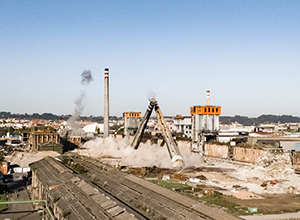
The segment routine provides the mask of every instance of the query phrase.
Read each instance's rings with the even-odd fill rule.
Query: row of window
[[[214,112],[218,113],[219,109],[217,108],[212,108],[214,107],[210,108],[212,107],[208,107],[204,108],[204,110],[205,114],[206,112],[210,112],[214,113]]]

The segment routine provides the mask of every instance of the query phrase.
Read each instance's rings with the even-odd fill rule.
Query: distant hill
[[[8,118],[23,119],[32,120],[36,119],[53,120],[51,121],[60,120],[67,120],[73,115],[55,115],[51,113],[46,113],[40,114],[36,113],[30,114],[24,113],[26,114],[17,114],[9,112],[0,112],[0,118]],[[93,122],[101,122],[103,121],[103,117],[101,116],[82,116],[81,115],[80,120],[89,120]],[[110,119],[115,120],[119,118],[115,116],[110,116]]]
[[[223,124],[230,124],[236,122],[237,122],[246,126],[255,125],[257,125],[263,123],[279,123],[277,122],[284,123],[294,123],[299,122],[300,124],[300,117],[298,117],[290,115],[262,115],[256,118],[250,118],[246,116],[243,116],[237,115],[235,116],[220,116],[220,122]]]

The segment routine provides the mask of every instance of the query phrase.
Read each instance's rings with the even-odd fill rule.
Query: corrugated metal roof
[[[69,172],[60,173],[68,168],[53,158],[47,157],[39,161],[32,163],[30,166],[35,174],[36,174],[38,179],[46,189],[48,194],[50,194],[53,199],[57,201],[56,205],[63,215],[67,215],[69,219],[115,219],[118,215],[120,220],[120,215],[128,212],[111,199],[99,192],[94,186],[82,179],[77,174]],[[134,219],[136,218],[128,213],[129,218],[127,219]]]

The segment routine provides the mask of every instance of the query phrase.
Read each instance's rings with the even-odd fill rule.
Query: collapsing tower
[[[160,108],[156,100],[154,99],[150,99],[150,102],[143,118],[140,124],[132,142],[131,145],[134,149],[138,148],[145,129],[146,129],[147,124],[153,110],[153,108],[155,108],[155,112],[162,131],[163,137],[167,147],[168,152],[172,162],[172,166],[175,168],[183,168],[184,166],[184,162],[176,142],[174,140],[172,136],[171,132],[166,123]]]
[[[219,106],[211,106],[210,103],[210,92],[208,89],[207,93],[207,97],[206,106],[194,106],[190,108],[190,113],[192,116],[192,151],[202,153],[204,149],[204,142],[208,142],[208,141],[213,139],[214,140],[217,138],[219,130],[219,116],[221,113],[221,107]]]

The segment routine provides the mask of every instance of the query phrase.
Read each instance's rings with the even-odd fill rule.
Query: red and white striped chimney
[[[104,85],[105,88],[104,89],[104,122],[104,138],[108,137],[109,135],[109,69],[107,68],[105,68],[105,72]]]

